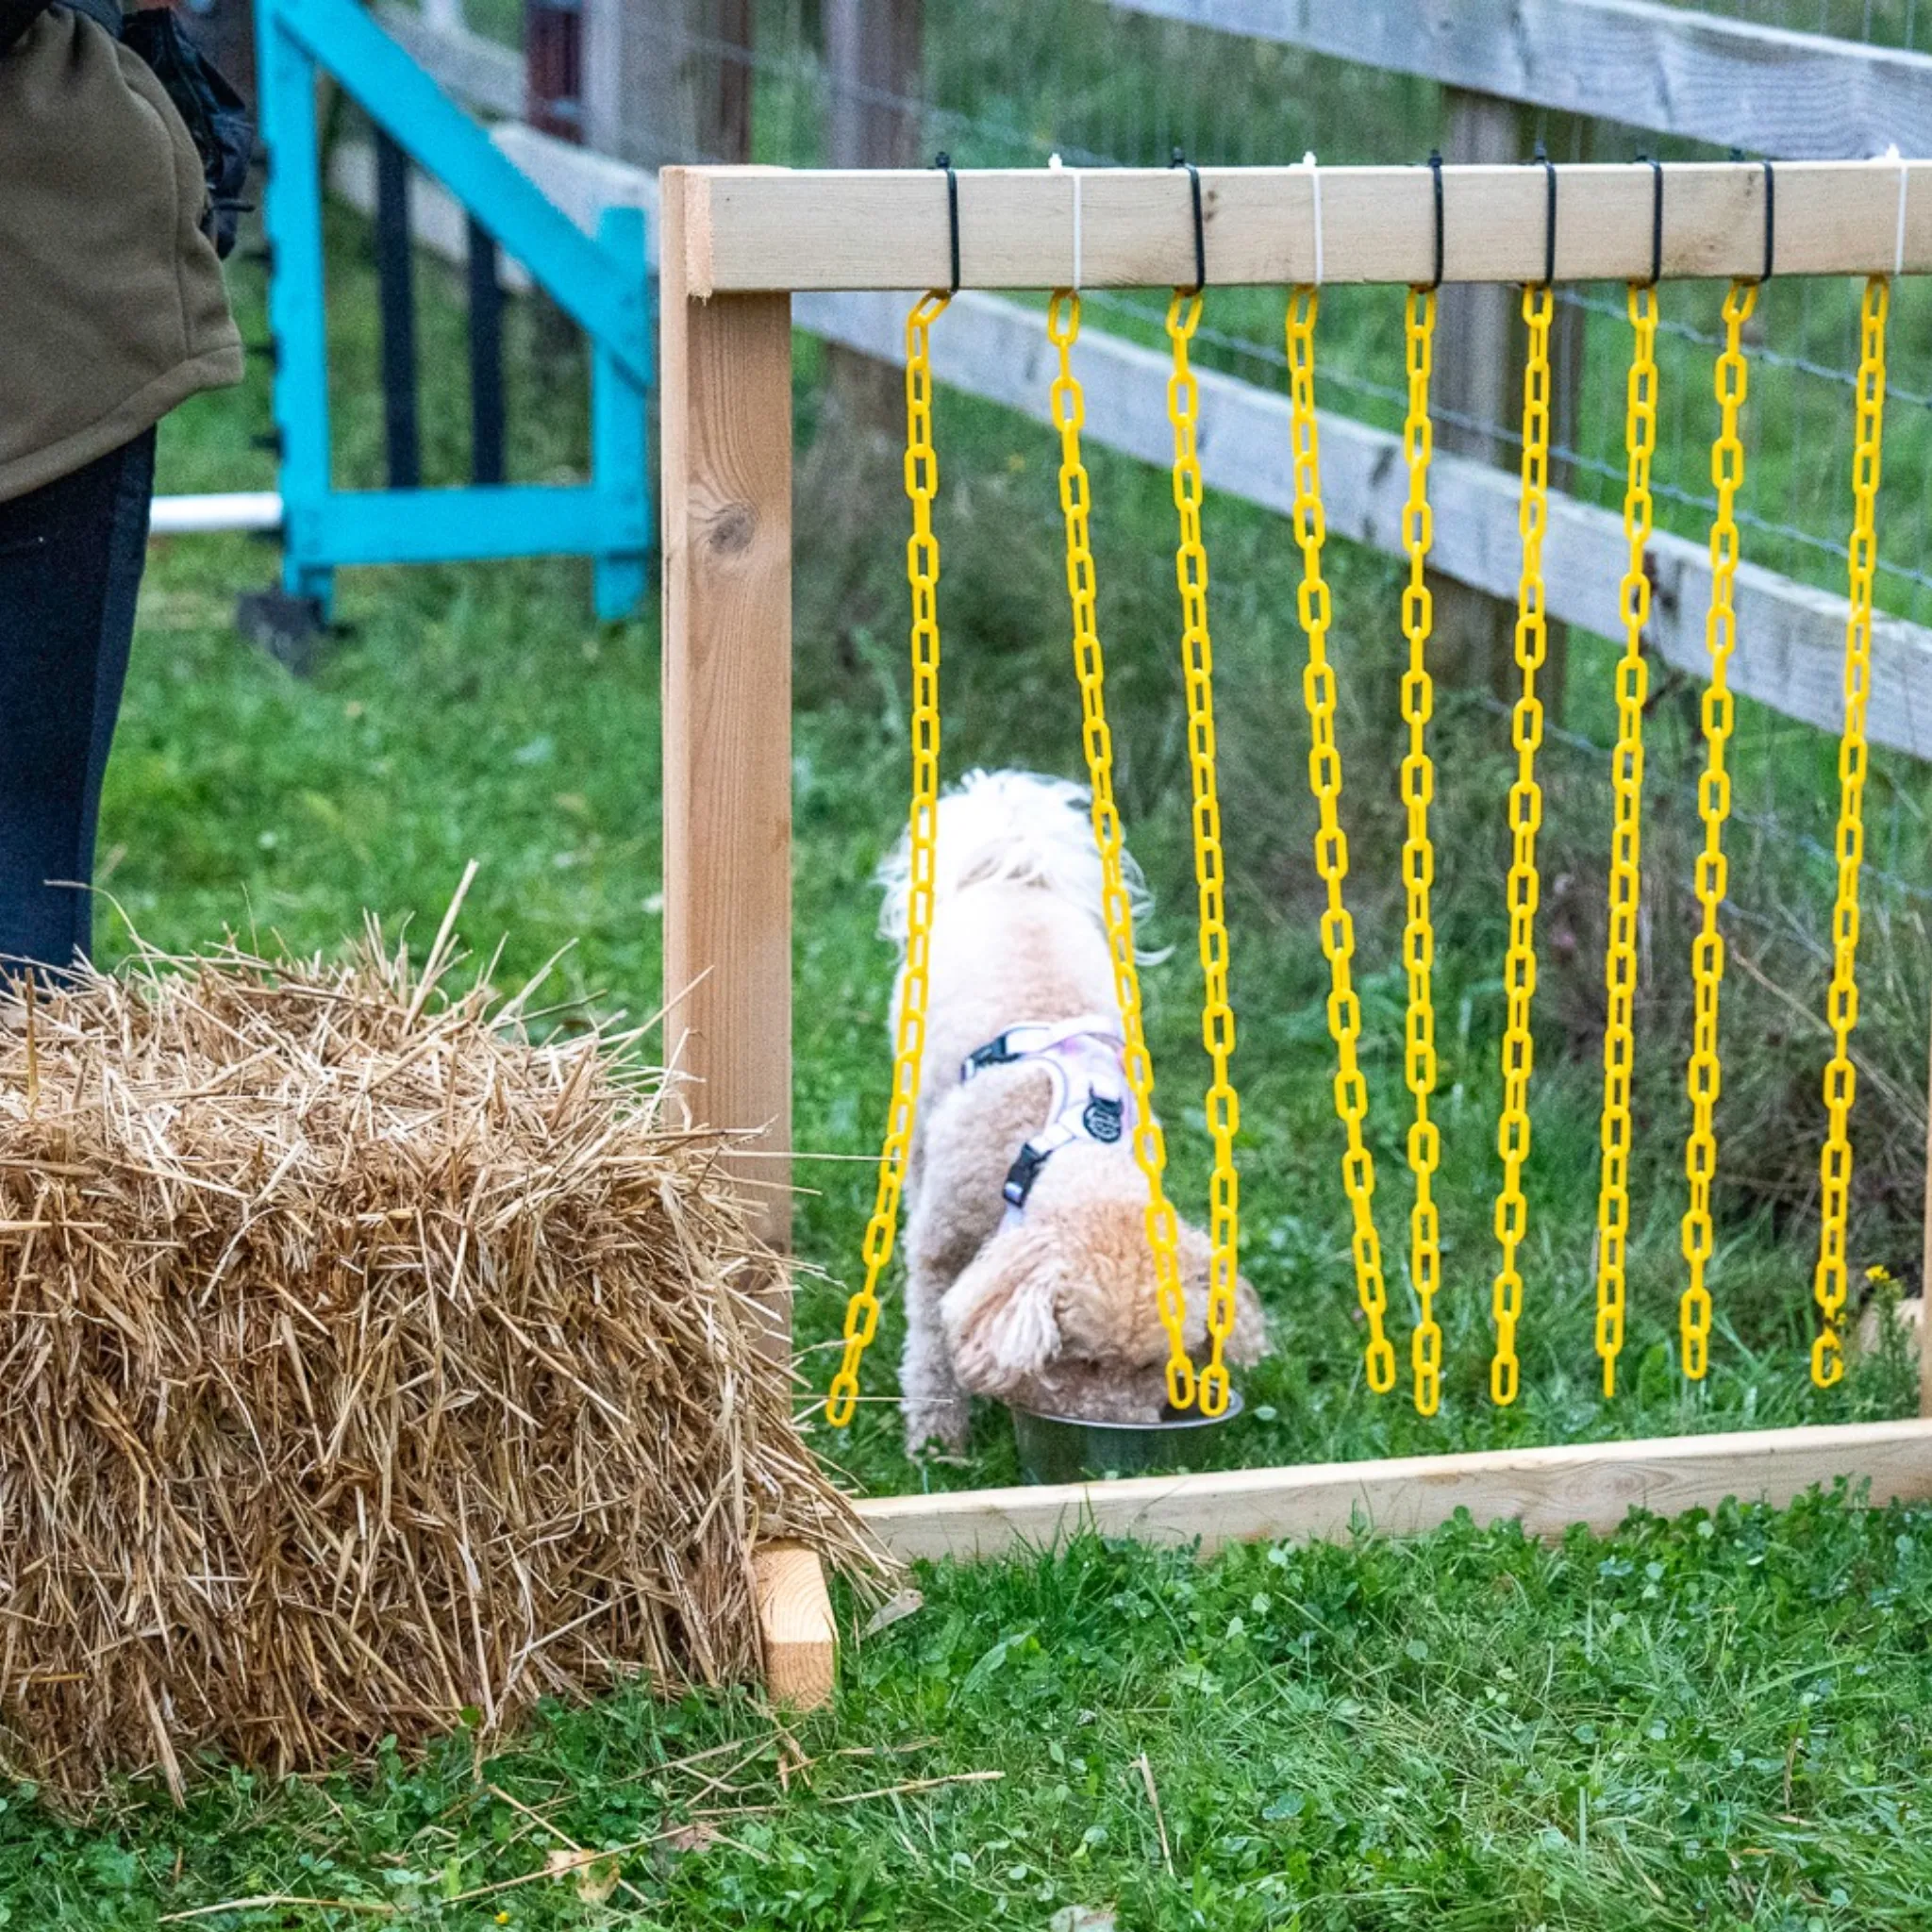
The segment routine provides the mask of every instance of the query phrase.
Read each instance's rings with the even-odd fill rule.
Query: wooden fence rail
[[[1932,57],[1719,17],[1649,0],[1108,0],[1116,11],[1158,17],[1285,44],[1524,103],[1778,158],[1825,158],[1878,153],[1895,142],[1904,154],[1932,154]]]

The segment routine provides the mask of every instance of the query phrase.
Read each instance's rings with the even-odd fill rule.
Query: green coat
[[[240,381],[243,358],[214,248],[199,230],[207,196],[200,161],[186,129],[150,69],[94,23],[59,6],[42,15],[11,50],[0,55],[0,502],[64,475],[134,438],[192,392]]]

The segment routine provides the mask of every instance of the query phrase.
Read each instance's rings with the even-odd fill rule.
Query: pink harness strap
[[[1108,1016],[1089,1014],[1062,1023],[1030,1023],[1010,1028],[969,1056],[960,1067],[962,1084],[991,1067],[1031,1062],[1044,1067],[1053,1084],[1046,1124],[1024,1143],[1007,1174],[1003,1188],[1008,1225],[1020,1220],[1034,1184],[1051,1155],[1078,1139],[1111,1145],[1134,1129],[1133,1103],[1124,1072],[1124,1043],[1117,1021]]]

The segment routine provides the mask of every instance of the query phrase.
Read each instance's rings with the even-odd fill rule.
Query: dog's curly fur
[[[941,801],[925,1051],[907,1182],[908,1330],[901,1383],[908,1454],[935,1439],[953,1450],[965,1445],[970,1392],[1045,1412],[1120,1422],[1156,1420],[1163,1405],[1166,1349],[1144,1221],[1147,1189],[1127,1144],[1074,1141],[1046,1161],[1017,1226],[1003,1227],[1002,1180],[1024,1142],[1044,1124],[1052,1095],[1047,1071],[1024,1061],[989,1068],[963,1085],[958,1072],[966,1056],[1013,1025],[1119,1012],[1102,915],[1101,870],[1088,821],[1086,791],[1065,781],[1013,771],[971,774]],[[1200,1230],[1183,1222],[1179,1237],[1189,1345],[1199,1360],[1205,1344],[1209,1241]],[[880,930],[904,948],[909,895],[909,852],[905,839],[879,873],[886,894]],[[1257,1360],[1267,1345],[1260,1306],[1243,1278],[1226,1356],[1237,1366]],[[1149,909],[1144,882],[1128,859],[1128,885],[1137,916]],[[905,990],[903,964],[894,998],[894,1027]]]

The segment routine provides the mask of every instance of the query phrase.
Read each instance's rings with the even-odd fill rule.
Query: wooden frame
[[[678,170],[682,261],[663,260],[666,309],[674,277],[692,298],[748,292],[946,287],[951,274],[946,177],[938,172],[694,168]],[[1194,279],[1191,183],[1181,170],[988,170],[958,175],[960,283],[965,288],[1173,287]],[[1435,239],[1433,183],[1426,167],[1201,168],[1207,279],[1211,286],[1310,282],[1412,284],[1431,279]],[[1775,167],[1774,266],[1780,275],[1886,274],[1932,270],[1932,160],[1786,162]],[[1546,171],[1535,165],[1442,167],[1445,281],[1516,282],[1542,278],[1548,236]],[[1765,261],[1765,176],[1761,164],[1724,161],[1666,167],[1661,266],[1665,278],[1757,276]],[[1648,164],[1557,165],[1556,280],[1645,278],[1652,265],[1655,179]],[[1074,262],[1074,193],[1080,194],[1080,261]]]
[[[700,1118],[747,1134],[743,1171],[761,1185],[763,1233],[781,1248],[789,1238],[790,968],[791,293],[804,290],[899,289],[949,279],[945,181],[932,173],[671,168],[662,173],[665,959],[670,1034]],[[1932,1323],[1922,1328],[1922,1420],[866,1502],[863,1514],[880,1538],[904,1556],[981,1553],[1055,1538],[1079,1525],[1213,1545],[1235,1537],[1346,1535],[1359,1521],[1396,1534],[1430,1526],[1464,1507],[1550,1534],[1574,1520],[1610,1529],[1632,1506],[1676,1510],[1734,1496],[1780,1502],[1839,1475],[1869,1482],[1874,1499],[1932,1500]],[[1776,192],[1779,272],[1857,274],[1932,267],[1932,164],[1890,161],[1780,167]],[[1037,287],[1070,281],[1071,182],[1043,171],[959,176],[962,281]],[[1083,176],[1084,280],[1167,287],[1193,272],[1186,178],[1163,171],[1109,171]],[[1329,279],[1398,282],[1428,277],[1432,241],[1428,174],[1413,170],[1324,170],[1324,269]],[[1283,281],[1311,272],[1313,208],[1308,170],[1202,170],[1210,280]],[[1452,277],[1514,280],[1541,271],[1546,189],[1541,170],[1470,168],[1444,171]],[[1750,275],[1762,267],[1762,170],[1731,164],[1669,170],[1663,258],[1666,275]],[[1558,278],[1628,277],[1649,268],[1652,179],[1649,168],[1559,168]],[[774,1282],[773,1346],[789,1347],[789,1296]],[[805,1673],[809,1700],[830,1693],[822,1648]],[[806,1701],[775,1663],[789,1639],[774,1640],[774,1691]],[[799,1586],[760,1593],[770,1626]],[[830,1641],[813,1596],[805,1648]]]

